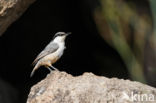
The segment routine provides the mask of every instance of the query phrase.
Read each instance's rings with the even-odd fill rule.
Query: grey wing
[[[54,42],[51,43],[45,47],[45,48],[36,58],[33,62],[33,65],[37,63],[40,59],[51,53],[55,52],[59,47],[60,46],[56,43],[52,43]]]

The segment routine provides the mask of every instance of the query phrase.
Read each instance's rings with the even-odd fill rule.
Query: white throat
[[[52,41],[58,44],[59,46],[58,50],[55,52],[58,57],[60,58],[63,54],[65,47],[66,49],[65,44],[65,36],[61,37],[63,36],[59,37],[57,37]]]
[[[55,38],[54,41],[56,43],[64,43],[65,39],[65,36],[60,36],[62,37],[59,36]]]

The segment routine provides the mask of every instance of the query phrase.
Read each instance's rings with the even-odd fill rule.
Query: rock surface
[[[30,4],[31,4],[36,0],[0,0],[0,37],[4,31],[8,28],[11,23],[12,23],[21,16],[26,9],[27,9]]]
[[[55,71],[49,74],[48,74],[46,78],[32,87],[30,93],[28,97],[27,103],[135,103],[156,103],[156,88],[154,88],[138,82],[134,82],[127,80],[112,78],[110,79],[105,77],[99,76],[97,76],[91,73],[85,73],[81,76],[79,76],[75,77],[71,75],[64,72]]]

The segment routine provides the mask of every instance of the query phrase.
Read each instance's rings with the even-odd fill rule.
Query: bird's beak
[[[71,34],[71,32],[67,32],[66,35],[67,36]]]

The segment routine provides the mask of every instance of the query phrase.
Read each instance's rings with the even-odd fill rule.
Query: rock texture
[[[0,0],[0,36],[1,36],[3,32],[7,29],[9,25],[15,21],[18,17],[20,17],[23,12],[27,9],[29,5],[33,3],[35,0]]]
[[[50,72],[46,78],[32,87],[30,93],[28,97],[27,103],[156,103],[156,88],[154,88],[138,82],[134,82],[127,80],[120,79],[114,78],[110,79],[105,77],[99,76],[97,76],[91,73],[86,73],[81,76],[74,77],[71,75],[64,72],[55,71],[51,73]]]

